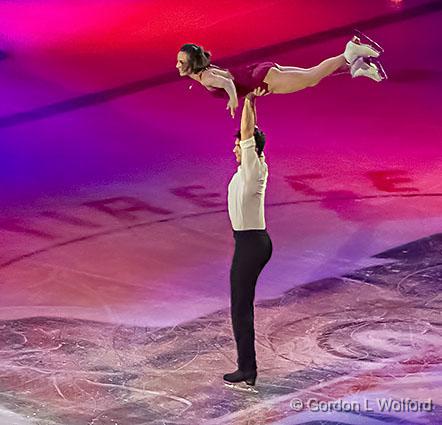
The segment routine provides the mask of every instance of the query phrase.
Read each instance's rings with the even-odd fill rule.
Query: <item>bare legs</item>
[[[292,93],[306,88],[315,86],[325,77],[330,75],[347,64],[343,54],[327,59],[316,66],[309,68],[288,67],[280,66],[271,68],[263,81],[268,84],[269,90],[271,93],[282,94]]]

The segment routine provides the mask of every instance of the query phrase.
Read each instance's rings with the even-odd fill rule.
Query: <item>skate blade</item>
[[[376,66],[378,69],[378,73],[382,80],[384,80],[388,79],[388,76],[385,70],[380,61],[376,59],[372,59],[371,62],[376,65]]]
[[[236,383],[232,383],[224,382],[224,384],[225,386],[238,391],[254,393],[258,393],[258,390],[253,386],[249,385],[244,382]]]
[[[356,29],[354,29],[354,31],[356,35],[361,41],[366,42],[363,44],[367,44],[369,45],[380,54],[384,52],[384,50],[381,45],[380,45],[365,34],[360,31]]]

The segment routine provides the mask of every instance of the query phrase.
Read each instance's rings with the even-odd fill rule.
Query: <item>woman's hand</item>
[[[230,110],[230,113],[231,115],[233,119],[235,115],[235,111],[238,107],[238,99],[236,98],[230,98],[230,99],[227,105],[226,109],[229,110]]]
[[[238,107],[238,101],[236,89],[232,79],[216,74],[212,71],[207,70],[202,73],[201,80],[201,84],[209,90],[215,88],[221,88],[225,90],[229,97],[229,101],[226,109],[231,111],[230,112],[233,119],[235,115],[235,111]]]

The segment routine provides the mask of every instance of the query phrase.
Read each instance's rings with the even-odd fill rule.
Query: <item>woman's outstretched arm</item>
[[[208,88],[212,87],[224,89],[227,93],[229,97],[229,101],[227,107],[230,111],[232,118],[234,117],[235,111],[238,106],[238,101],[236,89],[232,79],[228,78],[209,72],[205,72],[202,77],[201,81],[204,86]]]

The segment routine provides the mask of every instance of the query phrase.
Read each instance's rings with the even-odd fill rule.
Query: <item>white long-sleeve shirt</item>
[[[268,168],[264,156],[258,157],[256,150],[256,143],[254,137],[240,141],[241,153],[241,164],[229,183],[228,190],[228,209],[230,219],[233,229],[238,231],[243,230],[264,229],[266,228],[264,212],[264,201],[268,175]]]

